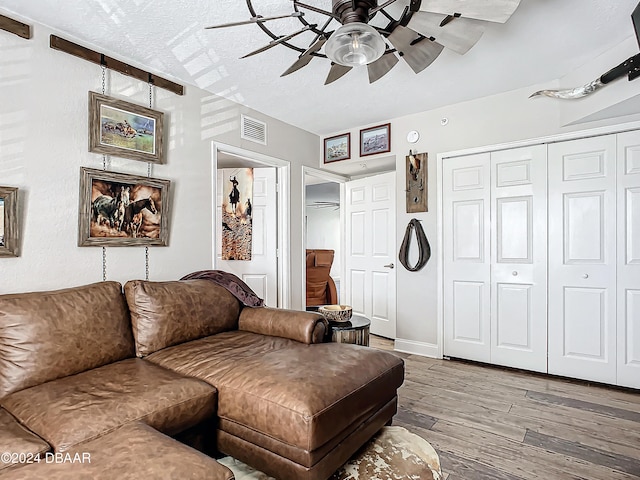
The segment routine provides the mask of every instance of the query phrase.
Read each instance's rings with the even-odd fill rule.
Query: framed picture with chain
[[[163,163],[163,113],[149,108],[89,91],[89,151],[94,152],[153,163]]]
[[[86,168],[82,167],[80,182],[79,220],[78,246],[134,246],[157,245],[164,246],[168,245],[169,227],[169,193],[170,181],[166,180]]]

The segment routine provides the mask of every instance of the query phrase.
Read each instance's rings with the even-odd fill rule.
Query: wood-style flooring
[[[624,390],[532,373],[453,360],[438,360],[395,352],[405,360],[405,381],[399,392],[399,410],[392,424],[402,426],[428,440],[439,453],[444,478],[448,480],[640,480],[640,392]],[[393,351],[393,341],[371,335],[370,346]]]

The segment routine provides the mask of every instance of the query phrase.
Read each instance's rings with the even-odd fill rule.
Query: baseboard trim
[[[400,352],[418,355],[438,359],[442,358],[437,344],[434,344],[403,339],[395,339],[395,345],[394,350]]]

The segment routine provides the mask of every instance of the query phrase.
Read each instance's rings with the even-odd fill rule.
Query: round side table
[[[346,322],[336,322],[330,321],[329,324],[331,331],[331,341],[338,343],[346,343],[367,346],[369,345],[369,334],[371,321],[367,318],[363,316],[354,314],[350,320]]]

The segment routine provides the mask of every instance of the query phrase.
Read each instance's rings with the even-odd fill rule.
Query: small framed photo
[[[86,168],[82,167],[80,182],[78,246],[138,246],[159,245],[164,246],[168,245],[169,223],[169,181],[146,177]]]
[[[390,123],[366,129],[360,130],[360,156],[372,155],[389,152],[391,151]]]
[[[0,187],[0,257],[13,257],[18,256],[18,232],[17,209],[17,203],[18,189],[13,187]]]
[[[144,107],[93,92],[89,92],[89,151],[125,158],[155,163],[163,163],[163,113]]]
[[[343,134],[324,139],[324,164],[342,160],[346,160],[350,158],[351,145],[350,144],[350,133]]]

